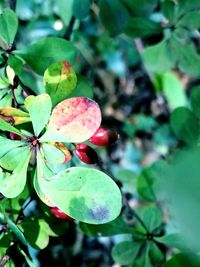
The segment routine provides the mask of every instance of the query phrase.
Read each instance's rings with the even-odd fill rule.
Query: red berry
[[[75,149],[74,151],[77,157],[82,161],[87,164],[93,164],[98,163],[98,156],[95,150],[91,147],[83,143],[79,143],[81,144],[77,144]]]
[[[52,207],[51,210],[50,210],[53,215],[57,218],[64,220],[70,221],[74,221],[75,220],[68,215],[62,211],[58,208],[56,207]]]
[[[17,134],[10,132],[9,134],[9,138],[13,140],[21,140],[21,136],[20,136]]]
[[[99,146],[105,146],[110,145],[114,143],[118,140],[119,136],[118,136],[117,132],[112,129],[107,129],[100,127],[89,140],[92,144]]]

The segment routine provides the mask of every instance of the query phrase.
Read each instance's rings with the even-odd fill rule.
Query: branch
[[[70,40],[72,32],[73,32],[73,28],[75,23],[75,19],[76,20],[74,16],[72,16],[70,20],[69,24],[63,37],[64,39],[69,40]]]

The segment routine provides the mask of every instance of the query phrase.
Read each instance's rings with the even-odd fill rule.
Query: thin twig
[[[9,260],[10,260],[10,256],[6,254],[7,255],[2,256],[2,258],[0,260],[0,267],[4,267]]]
[[[12,95],[14,107],[17,108],[19,107],[19,105],[16,98],[15,93],[15,89],[16,89],[14,85],[10,85],[12,86],[10,87]]]
[[[64,39],[69,40],[70,40],[72,32],[73,32],[73,28],[75,23],[75,19],[76,20],[74,16],[72,16],[70,20],[69,24],[64,35],[63,36]]]
[[[138,38],[134,39],[135,46],[142,60],[143,51],[144,53],[144,48],[142,40]],[[144,68],[146,72],[149,77],[150,80],[153,81],[153,76],[151,72],[146,65],[143,64]]]

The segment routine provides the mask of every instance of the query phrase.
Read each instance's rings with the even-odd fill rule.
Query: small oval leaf
[[[76,73],[69,63],[66,61],[61,61],[63,62],[58,62],[51,65],[47,69],[44,74],[44,85],[46,89],[46,91],[50,96],[52,100],[52,104],[55,105],[57,104],[71,94],[76,87],[77,81]]]
[[[102,224],[114,220],[119,214],[121,210],[122,204],[121,194],[119,189],[112,179],[104,173],[98,170],[89,168],[77,167],[69,168],[58,174],[50,177],[49,176],[47,168],[40,154],[38,152],[37,159],[37,177],[40,188],[49,200],[56,206],[71,217],[79,221],[92,224]]]
[[[41,132],[45,126],[48,122],[51,112],[52,105],[50,97],[48,94],[43,94],[36,96],[31,96],[33,95],[28,96],[25,101],[25,106],[29,113],[30,117],[32,121],[34,132],[37,137]],[[38,111],[39,108],[39,113]]]
[[[52,113],[46,133],[40,138],[41,142],[47,141],[64,142],[71,142],[78,143],[83,142],[90,138],[95,132],[99,127],[101,123],[101,112],[99,107],[97,103],[89,98],[81,97],[77,97],[73,98],[67,99],[58,104],[54,109]]]

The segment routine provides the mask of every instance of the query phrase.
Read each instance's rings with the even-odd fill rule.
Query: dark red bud
[[[10,132],[9,134],[9,138],[12,140],[21,140],[21,136],[18,135],[18,134]]]
[[[89,140],[92,144],[99,146],[105,146],[110,145],[114,143],[118,140],[119,136],[116,131],[115,131],[112,129],[107,129],[100,127]]]
[[[25,98],[29,96],[27,92],[23,90],[22,93],[23,97]]]
[[[82,161],[87,164],[94,164],[98,163],[98,156],[95,150],[91,147],[83,143],[79,143],[81,144],[77,144],[75,149],[74,151],[77,157]]]
[[[70,221],[74,221],[75,220],[68,215],[62,211],[60,209],[56,207],[52,207],[50,210],[53,215],[57,218],[64,220]]]

